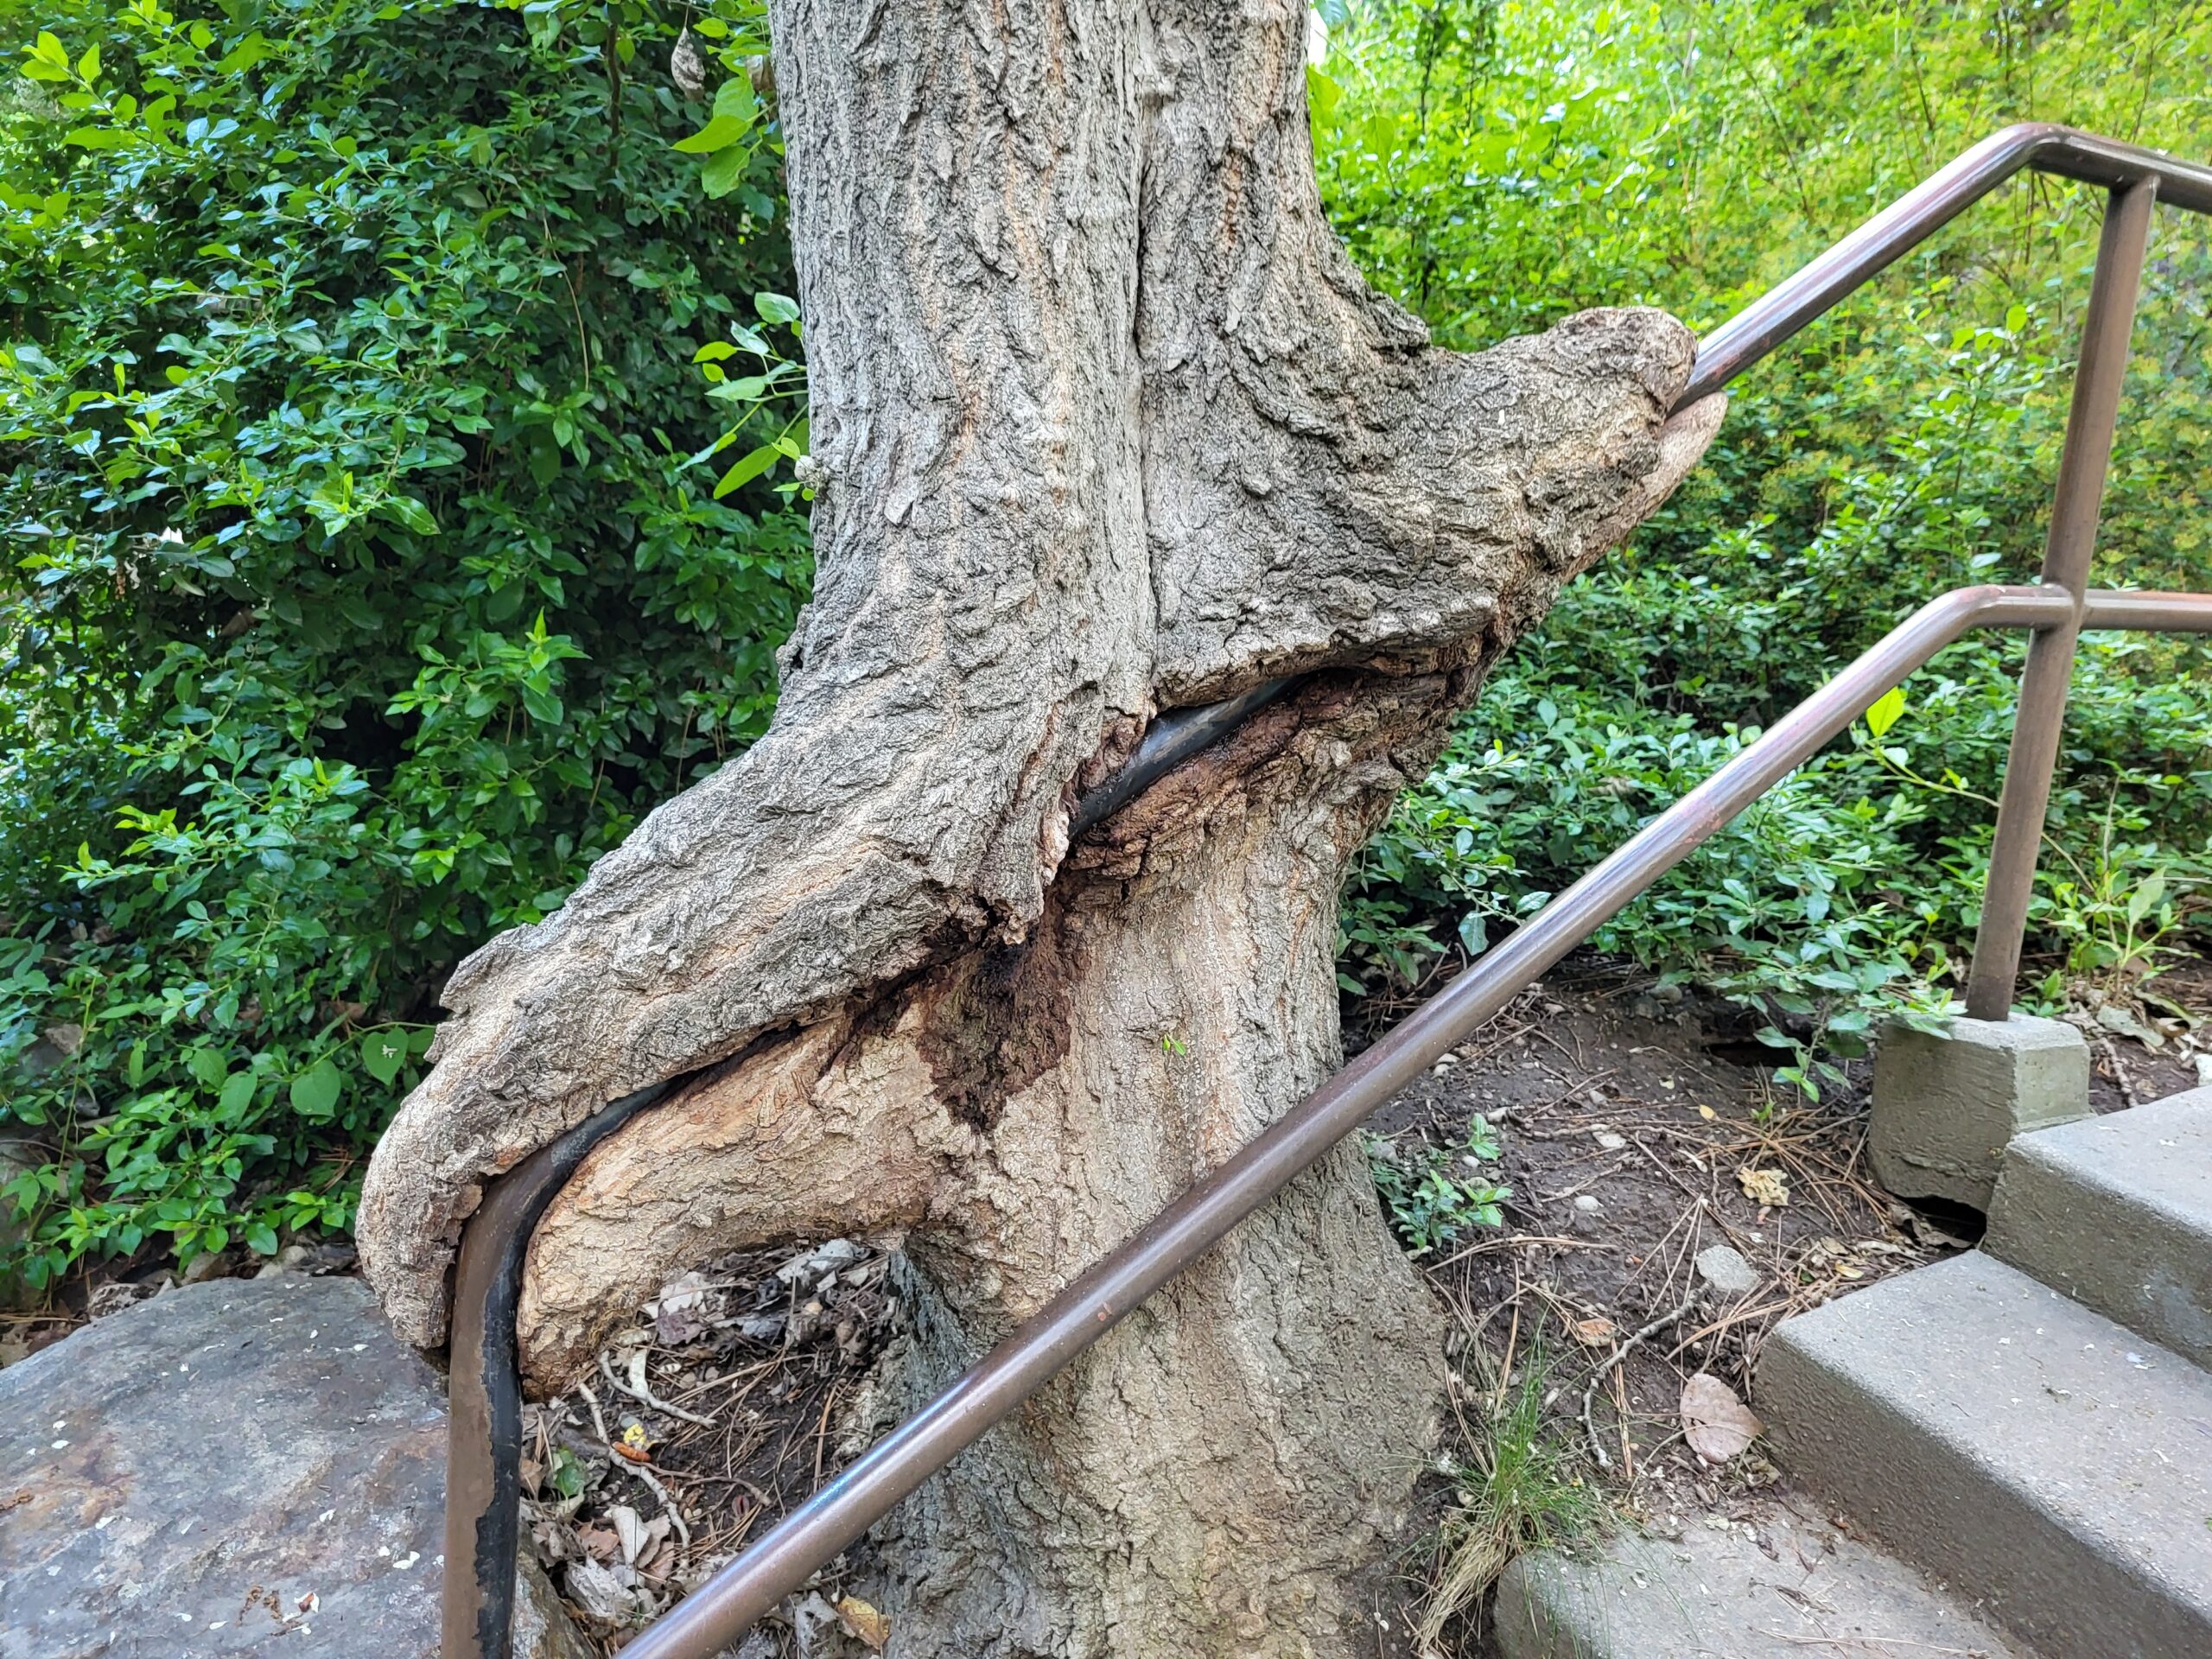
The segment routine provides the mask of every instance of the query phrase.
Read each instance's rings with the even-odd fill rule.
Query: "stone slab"
[[[2199,1089],[2143,1106],[2023,1136],[2009,1147],[1992,1208],[1985,1247],[1990,1253],[2105,1316],[2207,1368],[2212,1368],[2212,1089]]]
[[[1765,1341],[1757,1376],[1756,1404],[1770,1428],[1770,1449],[1789,1472],[1907,1560],[1953,1585],[1971,1585],[1993,1619],[2041,1652],[2111,1659],[2166,1659],[2212,1652],[2212,1380],[2192,1364],[1978,1251],[1905,1274],[1783,1322]]]
[[[2032,1659],[1942,1587],[1806,1510],[1777,1502],[1751,1522],[1717,1523],[1702,1516],[1691,1517],[1669,1536],[1624,1534],[1589,1554],[1552,1553],[1522,1558],[1507,1569],[1494,1601],[1492,1635],[1498,1659],[1803,1659],[1806,1655],[1973,1654],[1986,1659]]]
[[[442,1385],[433,1370],[394,1338],[359,1280],[289,1276],[185,1286],[93,1324],[0,1374],[0,1659],[198,1659],[247,1655],[298,1659],[435,1659],[445,1445]],[[525,1569],[516,1659],[589,1659],[590,1652],[534,1567]]]
[[[1942,1199],[1986,1211],[1991,1203],[2005,1148],[2013,1137],[2088,1116],[2089,1066],[2087,1042],[2077,1030],[2063,1022],[2018,1015],[2004,1021],[1952,1020],[1945,1037],[1897,1025],[1885,1031],[1877,1052],[1868,1154],[1877,1179],[1900,1198]]]

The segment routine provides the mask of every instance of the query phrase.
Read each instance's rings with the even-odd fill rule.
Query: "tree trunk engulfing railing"
[[[702,1659],[722,1649],[887,1512],[1548,969],[1938,652],[1973,628],[2031,630],[1966,1005],[1974,1018],[2008,1018],[2076,641],[2083,628],[2212,632],[2212,594],[2089,592],[2086,588],[2154,203],[2212,214],[2212,169],[2050,124],[2010,126],[1977,146],[1704,339],[1678,409],[1708,396],[2024,167],[2110,188],[2039,585],[1961,588],[1924,606],[1124,1243],[1091,1268],[917,1414],[883,1439],[624,1649],[633,1659]],[[442,1636],[443,1659],[509,1659],[519,1524],[521,1411],[515,1319],[529,1238],[545,1208],[594,1145],[675,1087],[671,1081],[615,1102],[492,1184],[463,1240],[454,1291]],[[1162,716],[1123,772],[1077,804],[1071,833],[1090,828],[1301,681],[1265,682],[1227,702]]]

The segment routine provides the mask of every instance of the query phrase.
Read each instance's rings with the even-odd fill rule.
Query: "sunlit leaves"
[[[702,199],[699,164],[671,148],[694,127],[649,77],[673,26],[639,0],[538,7],[526,16],[441,0],[399,7],[296,9],[250,0],[179,21],[158,5],[54,0],[16,45],[24,97],[0,105],[0,238],[15,315],[37,319],[36,338],[0,344],[0,492],[15,546],[0,594],[15,653],[0,673],[0,730],[12,795],[0,867],[13,894],[0,944],[0,1051],[9,1116],[66,1129],[70,1153],[22,1185],[41,1285],[88,1254],[278,1247],[294,1230],[348,1224],[364,1148],[422,1070],[439,986],[489,932],[543,917],[645,810],[748,742],[774,704],[773,656],[810,573],[804,518],[758,484],[716,501],[704,463],[740,413],[804,453],[796,334],[746,300],[792,287],[781,245],[756,232],[777,217],[772,129],[741,67],[720,106],[749,137],[702,159],[732,183],[725,201]],[[715,404],[689,357],[696,341],[761,353],[761,400]],[[87,1032],[63,1065],[27,1059],[42,1029]],[[611,20],[627,73],[615,109],[602,62]],[[700,35],[757,54],[758,35],[694,16]],[[713,0],[723,18],[754,19],[759,8]]]

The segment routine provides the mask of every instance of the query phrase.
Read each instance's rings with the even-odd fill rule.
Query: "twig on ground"
[[[610,1465],[635,1476],[658,1497],[681,1541],[683,1554],[690,1554],[692,1547],[690,1531],[679,1508],[670,1491],[651,1470],[616,1453],[607,1432],[605,1420],[597,1397],[588,1383],[578,1382],[577,1391],[588,1403],[601,1444],[608,1452]]]
[[[1580,1415],[1587,1440],[1600,1468],[1611,1468],[1611,1463],[1595,1432],[1591,1409],[1598,1386],[1605,1377],[1619,1367],[1629,1353],[1649,1338],[1679,1321],[1695,1308],[1698,1299],[1694,1294],[1678,1306],[1657,1317],[1622,1342],[1609,1357],[1594,1370],[1586,1385],[1581,1399]]]
[[[701,1427],[712,1427],[716,1426],[715,1420],[673,1405],[655,1396],[645,1382],[644,1351],[640,1350],[632,1365],[632,1379],[626,1382],[616,1375],[604,1350],[598,1356],[599,1368],[611,1387],[665,1414]]]
[[[2114,1081],[2127,1107],[2133,1109],[2141,1104],[2132,1079],[2128,1076],[2113,1039],[2107,1034],[2097,1038],[2097,1045],[2108,1064]]]

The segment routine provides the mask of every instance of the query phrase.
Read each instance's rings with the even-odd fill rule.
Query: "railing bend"
[[[2153,200],[2212,214],[2212,169],[2056,125],[2009,127],[1977,146],[1705,339],[1680,408],[1709,394],[2023,167],[2107,185],[2109,199],[2040,585],[1965,587],[1925,605],[1104,1259],[914,1416],[887,1436],[625,1649],[626,1659],[702,1659],[727,1647],[887,1513],[1524,988],[1931,657],[1972,628],[2027,628],[2032,634],[1967,1002],[1977,1018],[2007,1017],[2076,636],[2083,627],[2212,632],[2212,595],[2089,592],[2085,588]],[[509,1659],[518,1531],[520,1408],[514,1320],[526,1246],[539,1216],[592,1147],[668,1090],[665,1084],[614,1103],[493,1183],[462,1243],[455,1292],[443,1615],[443,1659]],[[1088,829],[1300,682],[1290,677],[1256,686],[1229,702],[1164,716],[1122,773],[1077,804],[1074,830]]]

